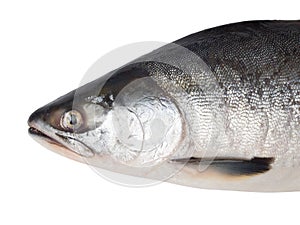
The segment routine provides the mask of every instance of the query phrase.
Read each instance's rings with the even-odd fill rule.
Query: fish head
[[[187,148],[187,131],[185,122],[180,108],[171,96],[149,75],[149,71],[139,66],[130,65],[108,74],[80,87],[75,90],[35,111],[28,120],[29,132],[38,142],[56,152],[72,159],[98,167],[126,174],[142,176],[145,171],[139,168],[146,168],[149,173],[149,169],[163,164],[176,155],[183,153],[182,148]]]

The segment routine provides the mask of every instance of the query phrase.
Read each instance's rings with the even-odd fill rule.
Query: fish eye
[[[65,112],[61,117],[60,123],[61,127],[67,130],[69,130],[73,131],[79,129],[83,124],[83,118],[80,112],[76,110],[72,109],[72,110]]]

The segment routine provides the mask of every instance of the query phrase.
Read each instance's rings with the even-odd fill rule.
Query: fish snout
[[[44,109],[46,108],[39,108],[30,115],[27,122],[29,127],[35,127],[36,125],[39,121],[43,121],[45,116],[45,114],[47,114],[46,110]]]
[[[43,129],[43,125],[45,124],[46,120],[45,120],[48,113],[48,110],[44,107],[42,107],[33,112],[29,117],[27,123],[29,127],[28,132],[31,136],[40,137],[47,137],[44,132]]]

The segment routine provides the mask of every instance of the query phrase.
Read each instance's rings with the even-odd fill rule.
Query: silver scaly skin
[[[300,21],[251,21],[217,27],[193,34],[158,49],[74,91],[35,111],[29,118],[29,131],[36,140],[53,150],[70,158],[98,167],[125,174],[161,180],[194,187],[218,189],[253,191],[289,191],[300,190],[300,26]]]

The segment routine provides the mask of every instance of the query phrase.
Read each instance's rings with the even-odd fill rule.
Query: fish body
[[[300,190],[300,36],[300,21],[251,21],[220,26],[193,34],[162,47],[73,91],[36,111],[29,118],[30,133],[42,144],[68,157],[94,166],[120,173],[160,180],[201,188],[253,191],[291,191]]]

